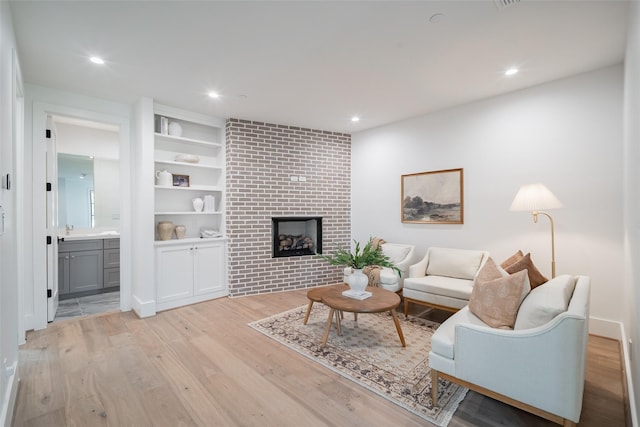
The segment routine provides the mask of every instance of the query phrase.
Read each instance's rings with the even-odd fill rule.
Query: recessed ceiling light
[[[518,69],[514,67],[515,68],[510,68],[505,71],[505,76],[511,76],[517,74],[519,70]]]
[[[208,93],[208,96],[215,99],[219,98],[221,96],[216,92],[212,91]]]
[[[91,58],[90,56],[90,61],[94,63],[100,65],[102,65],[106,62],[101,58],[96,56],[92,56]]]
[[[351,119],[352,122],[359,122],[360,120],[361,119],[357,116],[353,116]]]

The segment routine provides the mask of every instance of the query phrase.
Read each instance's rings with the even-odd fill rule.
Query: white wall
[[[365,240],[370,236],[380,236],[389,242],[415,243],[421,256],[430,245],[488,250],[499,263],[518,249],[532,253],[532,259],[545,275],[550,276],[550,229],[548,220],[542,216],[535,225],[529,212],[509,212],[510,205],[520,185],[542,181],[563,202],[564,208],[551,211],[555,224],[557,274],[584,274],[592,277],[591,316],[617,322],[622,320],[623,289],[622,164],[622,66],[618,65],[505,95],[358,133],[352,136],[352,233],[354,239]],[[403,224],[400,220],[400,182],[402,174],[464,167],[464,225]]]
[[[18,375],[16,371],[18,363],[18,335],[19,321],[18,304],[19,300],[18,289],[18,235],[18,195],[21,191],[22,182],[16,180],[16,159],[21,158],[21,147],[17,144],[19,132],[16,128],[16,117],[20,116],[15,105],[18,87],[17,82],[20,78],[15,53],[16,46],[10,9],[7,2],[0,2],[0,174],[3,178],[9,173],[13,179],[12,189],[0,188],[0,204],[6,213],[4,233],[0,237],[0,426],[10,425],[18,384]]]
[[[625,261],[627,277],[625,292],[624,319],[624,328],[625,336],[623,342],[626,353],[625,368],[631,377],[629,381],[630,391],[629,395],[632,409],[633,425],[638,425],[640,402],[640,356],[640,328],[638,328],[638,318],[637,309],[640,305],[640,267],[637,262],[640,257],[640,185],[640,169],[637,165],[640,161],[640,106],[640,3],[633,1],[628,12],[630,16],[625,63],[624,106],[625,129],[624,142],[624,155],[625,163],[624,167],[625,195],[625,238],[626,256]]]

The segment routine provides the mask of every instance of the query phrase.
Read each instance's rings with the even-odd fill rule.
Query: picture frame
[[[463,168],[407,174],[401,176],[401,223],[429,224],[463,224],[464,216],[463,183]]]
[[[190,186],[189,175],[185,175],[173,174],[173,186],[182,187],[188,187]]]

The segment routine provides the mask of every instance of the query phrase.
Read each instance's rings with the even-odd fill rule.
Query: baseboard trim
[[[622,323],[604,319],[594,317],[589,317],[589,334],[596,335],[617,340],[622,340],[622,331],[621,333]]]
[[[19,377],[17,373],[18,364],[17,360],[13,367],[13,375],[7,378],[7,398],[3,401],[2,410],[0,417],[0,425],[7,427],[11,427],[13,420],[14,411],[15,407],[19,382]]]
[[[137,296],[133,295],[132,298],[132,308],[136,315],[141,318],[150,317],[156,315],[156,304],[155,300],[144,302],[140,300]]]
[[[621,346],[623,358],[623,370],[626,389],[626,395],[627,401],[625,407],[628,408],[627,415],[630,416],[631,425],[634,427],[638,426],[638,420],[634,388],[631,370],[631,365],[630,350],[628,344],[628,338],[623,323],[620,323]]]

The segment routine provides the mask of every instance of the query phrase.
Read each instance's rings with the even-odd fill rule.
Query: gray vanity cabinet
[[[73,293],[94,290],[103,288],[103,241],[98,239],[96,240],[88,240],[68,241],[60,242],[58,250],[59,254],[59,287],[61,295],[68,282],[68,289],[67,293]]]
[[[120,287],[120,251],[119,246],[120,240],[114,238],[104,239],[104,260],[103,264],[104,268],[104,275],[103,284],[104,288]]]

